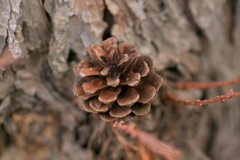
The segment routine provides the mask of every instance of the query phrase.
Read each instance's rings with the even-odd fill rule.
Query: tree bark
[[[193,89],[185,91],[176,90],[172,85],[178,81],[216,81],[236,78],[239,74],[240,62],[240,2],[236,0],[219,1],[215,0],[126,0],[0,0],[0,69],[0,159],[7,160],[11,159],[22,160],[43,160],[47,159],[56,160],[62,160],[129,159],[129,153],[121,142],[116,137],[120,135],[113,131],[110,123],[106,123],[83,111],[79,107],[79,99],[73,96],[72,86],[78,78],[74,76],[72,69],[75,64],[86,57],[85,48],[92,44],[99,43],[103,40],[112,36],[116,37],[119,42],[129,42],[137,46],[142,54],[151,55],[154,59],[156,71],[164,78],[164,83],[152,105],[150,113],[145,116],[137,117],[133,120],[139,128],[157,135],[161,140],[178,148],[182,153],[184,160],[208,160],[212,159],[221,160],[238,160],[240,156],[240,142],[239,138],[240,128],[240,98],[231,99],[223,103],[216,103],[203,107],[171,105],[164,103],[163,91],[170,90],[179,97],[185,100],[210,98],[227,92],[231,88],[239,92],[240,86],[236,85],[214,89]],[[122,139],[130,139],[125,134]],[[154,159],[163,159],[156,155]]]

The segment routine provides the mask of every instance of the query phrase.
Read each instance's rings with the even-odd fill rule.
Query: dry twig
[[[148,133],[136,128],[135,124],[125,124],[124,121],[119,121],[121,122],[115,121],[113,127],[117,129],[117,130],[121,130],[126,132],[131,135],[131,137],[136,139],[141,143],[148,149],[153,152],[163,156],[167,158],[169,160],[175,160],[180,154],[181,153],[168,145],[162,142],[158,139],[152,135],[151,135]]]
[[[177,88],[180,89],[198,88],[203,88],[201,89],[212,87],[218,87],[232,84],[237,83],[239,83],[240,81],[240,77],[237,78],[232,80],[223,81],[215,82],[178,82],[177,84]]]
[[[200,99],[192,101],[183,100],[179,99],[172,94],[172,93],[168,91],[165,94],[165,98],[167,103],[168,102],[175,103],[183,105],[196,105],[201,107],[201,106],[216,102],[221,102],[221,103],[225,102],[226,99],[229,99],[235,97],[240,97],[240,92],[234,92],[233,89],[230,89],[226,94],[219,96],[216,97],[211,99],[203,100],[198,100]]]

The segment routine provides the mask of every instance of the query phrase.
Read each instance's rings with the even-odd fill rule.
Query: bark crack
[[[105,6],[103,20],[104,21],[108,24],[108,26],[103,33],[102,39],[104,40],[108,38],[112,37],[111,32],[111,30],[113,26],[114,22],[114,18],[112,14],[109,10],[105,1],[104,2]]]

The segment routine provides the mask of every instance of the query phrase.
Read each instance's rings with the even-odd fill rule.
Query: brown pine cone
[[[82,102],[81,107],[83,110],[97,114],[102,120],[109,122],[119,119],[127,120],[132,118],[136,115],[142,115],[147,114],[150,110],[150,103],[155,96],[162,83],[162,78],[154,72],[153,65],[153,61],[150,56],[142,55],[141,54],[134,45],[127,43],[118,44],[116,39],[112,37],[102,42],[102,45],[97,44],[87,47],[86,52],[90,55],[90,60],[86,60],[82,61],[74,67],[74,71],[75,75],[82,77],[79,81],[75,83],[73,90],[74,94],[82,98]]]

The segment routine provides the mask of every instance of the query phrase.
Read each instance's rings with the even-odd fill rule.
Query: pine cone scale
[[[93,113],[98,113],[96,111],[91,108],[88,102],[89,101],[82,101],[81,106],[80,104],[81,109],[82,109],[88,112]]]
[[[114,54],[117,48],[117,40],[114,38],[110,39],[108,39],[102,42],[102,47],[108,54],[109,52],[109,60],[112,61],[113,61]]]
[[[84,85],[83,87],[85,92],[89,94],[93,94],[97,91],[99,90],[107,87],[107,84],[105,84],[103,79],[101,78],[96,78],[92,80],[88,83],[84,84]]]
[[[124,79],[121,80],[120,84],[122,85],[137,86],[139,84],[141,77],[142,76],[138,73],[134,73],[134,72],[130,70],[125,76]]]
[[[99,53],[99,51],[95,50],[94,51],[93,45],[88,47],[87,47],[86,51],[91,58],[93,63],[96,65],[98,65],[103,66],[102,61],[103,60],[99,59],[99,56],[95,53]]]
[[[139,85],[141,86],[137,86],[136,89],[140,96],[137,102],[143,103],[147,103],[151,101],[154,97],[156,93],[156,90],[153,86],[149,85]]]
[[[118,86],[118,85],[120,81],[120,80],[117,75],[113,77],[107,77],[106,81],[107,79],[107,85],[110,86],[114,87]]]
[[[98,113],[98,115],[103,121],[107,122],[111,122],[117,119],[116,117],[112,117],[108,112],[103,112],[105,113]]]
[[[83,85],[81,81],[77,81],[79,82],[76,82],[73,88],[73,90],[74,94],[80,97],[85,100],[92,97],[97,95],[97,93],[95,94],[87,94],[84,90],[82,85]]]
[[[95,99],[97,98],[94,99],[89,102],[89,106],[95,111],[98,112],[104,112],[108,111],[108,110],[111,105],[109,104],[107,105],[102,103],[98,103],[100,101],[97,100]],[[95,101],[99,101],[97,102]]]
[[[118,67],[122,65],[122,64],[127,62],[128,60],[129,62],[129,56],[126,54],[124,54],[122,59],[120,59],[116,66]]]
[[[155,88],[156,90],[160,90],[159,89],[161,86],[163,81],[162,77],[158,75],[155,73],[151,72],[151,74],[148,74],[145,78],[144,76],[141,80],[142,84],[149,84]]]
[[[99,101],[104,103],[107,104],[114,102],[117,98],[117,97],[121,91],[121,88],[119,87],[117,88],[109,87],[107,88],[106,88],[100,91],[100,93],[98,99]]]
[[[124,117],[131,113],[132,110],[130,110],[132,109],[126,106],[121,106],[114,104],[111,108],[109,112],[109,114],[113,117],[119,118]]]
[[[95,67],[89,68],[84,68],[80,70],[79,75],[82,77],[90,76],[97,75],[101,75],[101,70],[102,72],[103,68],[99,66]]]
[[[120,93],[120,94],[117,99],[118,104],[121,106],[127,106],[125,105],[130,106],[133,104],[138,101],[139,97],[139,95],[137,91],[133,88],[128,88],[126,92],[124,92]]]
[[[134,104],[131,108],[133,113],[135,113],[137,115],[143,115],[147,114],[150,110],[150,104],[149,103],[145,104],[139,103]]]
[[[82,61],[76,65],[73,69],[74,72],[76,76],[80,76],[80,72],[82,68],[87,68],[94,67],[94,64],[88,61]]]
[[[150,70],[147,63],[143,61],[139,61],[139,59],[135,64],[132,70],[134,71],[132,72],[139,73],[140,73],[141,77],[144,77],[148,75],[146,74],[148,74]]]

